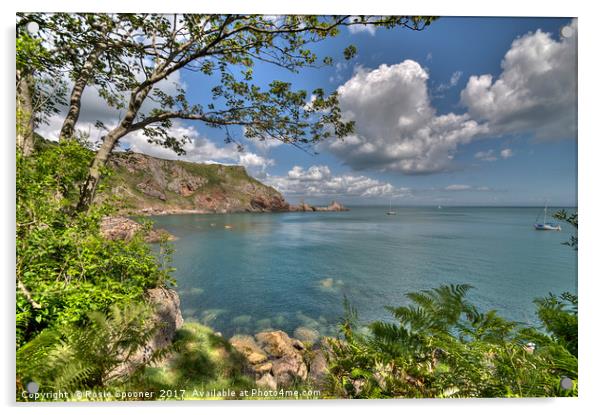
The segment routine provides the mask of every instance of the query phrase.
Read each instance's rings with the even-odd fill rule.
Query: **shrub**
[[[550,300],[537,300],[538,314],[550,330],[550,334],[506,320],[493,311],[481,312],[465,298],[471,286],[465,285],[449,285],[430,290],[406,294],[411,305],[388,309],[397,322],[376,321],[370,324],[366,333],[358,326],[356,312],[347,305],[347,316],[341,325],[342,339],[330,341],[330,365],[332,393],[339,396],[360,398],[427,397],[573,396],[577,393],[576,387],[571,390],[563,390],[560,385],[562,377],[569,377],[577,384],[577,356],[570,351],[577,320],[576,310],[567,310],[559,306],[550,307]]]

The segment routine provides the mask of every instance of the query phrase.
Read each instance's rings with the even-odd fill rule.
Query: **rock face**
[[[141,364],[149,361],[155,352],[168,346],[171,345],[177,330],[181,328],[183,324],[183,318],[180,309],[180,300],[178,295],[174,290],[162,287],[150,289],[145,292],[145,300],[153,307],[154,311],[148,325],[158,327],[153,337],[139,350],[129,358],[128,362],[121,365],[116,368],[111,375],[119,377],[130,373]]]
[[[237,335],[229,339],[232,346],[245,357],[247,370],[250,375],[255,377],[256,382],[259,387],[270,389],[286,388],[291,386],[296,381],[306,381],[309,377],[318,386],[323,384],[327,371],[326,359],[319,360],[319,347],[315,350],[307,350],[303,342],[297,339],[291,338],[283,331],[267,331],[256,334],[254,337]]]
[[[147,346],[154,351],[165,347],[171,344],[177,330],[181,328],[183,324],[183,319],[180,308],[180,300],[178,295],[174,290],[161,287],[147,290],[145,294],[146,300],[154,307],[155,311],[153,315],[153,320],[158,324],[159,328],[155,335],[151,340]]]
[[[349,211],[349,208],[344,207],[343,205],[333,200],[328,206],[313,206],[303,202],[298,205],[290,207],[289,211],[304,212],[314,212],[318,211],[323,212],[332,212]]]
[[[125,217],[106,217],[101,220],[100,229],[102,235],[106,238],[112,240],[123,240],[128,241],[132,239],[137,232],[143,230],[143,226],[137,222]],[[145,231],[144,238],[145,242],[151,243],[160,242],[164,237],[168,240],[173,240],[176,238],[163,229],[152,229]]]
[[[174,160],[165,160],[137,153],[114,153],[108,163],[115,173],[106,179],[113,196],[117,196],[119,212],[125,214],[213,213],[244,212],[269,212],[288,211],[290,207],[282,195],[274,189],[261,183],[248,175],[243,166],[228,166],[217,164],[203,164]]]

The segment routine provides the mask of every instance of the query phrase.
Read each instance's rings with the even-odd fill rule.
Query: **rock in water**
[[[300,326],[295,329],[294,334],[295,337],[303,342],[308,343],[312,345],[316,343],[320,336],[318,331],[304,326]]]

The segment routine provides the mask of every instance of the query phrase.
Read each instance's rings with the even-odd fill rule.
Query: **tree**
[[[141,130],[149,141],[172,149],[182,155],[186,137],[173,137],[169,131],[174,119],[197,120],[213,127],[243,126],[246,138],[262,140],[275,139],[300,147],[305,147],[327,137],[343,137],[353,130],[353,122],[342,118],[336,93],[327,94],[321,89],[314,90],[311,95],[302,90],[294,91],[290,83],[274,80],[265,91],[254,83],[253,67],[258,62],[265,62],[295,72],[302,68],[332,64],[332,57],[325,57],[320,63],[311,45],[338,34],[341,26],[370,25],[389,27],[399,26],[421,31],[433,21],[433,17],[381,16],[290,16],[226,15],[74,15],[59,14],[48,19],[45,31],[69,64],[69,74],[73,82],[68,113],[60,137],[72,136],[81,108],[81,97],[86,86],[93,84],[110,106],[124,111],[118,124],[107,129],[81,191],[79,210],[86,211],[93,200],[102,170],[120,139],[135,131]],[[174,93],[166,93],[160,86],[181,69],[205,75],[207,102],[190,104],[179,86]],[[357,51],[351,46],[344,50],[345,59],[351,59]],[[209,81],[218,77],[219,83],[211,88]],[[233,137],[226,130],[227,141]],[[81,50],[74,53],[73,48],[79,46]],[[155,107],[145,111],[149,103]]]

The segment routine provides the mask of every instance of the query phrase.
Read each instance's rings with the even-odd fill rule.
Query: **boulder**
[[[318,331],[314,329],[308,327],[300,326],[295,329],[294,333],[294,337],[300,340],[305,343],[312,345],[316,343],[320,336]]]
[[[268,332],[261,332],[255,335],[255,337],[260,347],[270,355],[277,358],[289,355],[298,355],[299,353],[297,349],[293,345],[292,339],[283,331],[272,331]]]
[[[323,388],[326,386],[328,373],[328,365],[325,353],[321,348],[315,348],[309,364],[309,372],[308,377],[313,385],[319,388]]]
[[[116,367],[108,377],[119,377],[130,374],[138,367],[142,364],[148,363],[156,352],[171,345],[177,330],[181,328],[183,324],[183,320],[180,308],[180,300],[178,295],[174,290],[162,287],[146,290],[144,295],[147,302],[154,308],[154,312],[148,322],[149,327],[156,327],[157,329],[153,337],[140,349],[129,357],[127,361]]]
[[[305,380],[307,379],[307,368],[300,353],[294,355],[286,355],[278,359],[273,362],[272,373],[275,378],[278,385],[282,387],[290,387],[296,379]]]
[[[259,347],[255,341],[252,336],[242,335],[234,335],[230,340],[230,344],[240,353],[244,356],[252,368],[255,365],[259,365],[267,361],[268,357],[264,351]],[[264,370],[257,370],[260,371],[266,371]]]
[[[159,329],[149,344],[153,350],[157,350],[171,344],[177,330],[181,328],[183,324],[183,319],[180,308],[180,300],[178,294],[174,290],[162,287],[147,290],[145,293],[146,300],[154,307],[155,311],[153,315],[153,320],[159,325]]]
[[[264,389],[276,390],[277,388],[277,384],[275,378],[269,373],[265,373],[263,376],[256,381],[256,385],[261,388]]]
[[[138,183],[136,186],[137,189],[145,195],[152,198],[157,198],[165,202],[166,198],[165,193],[152,183],[149,181]]]

